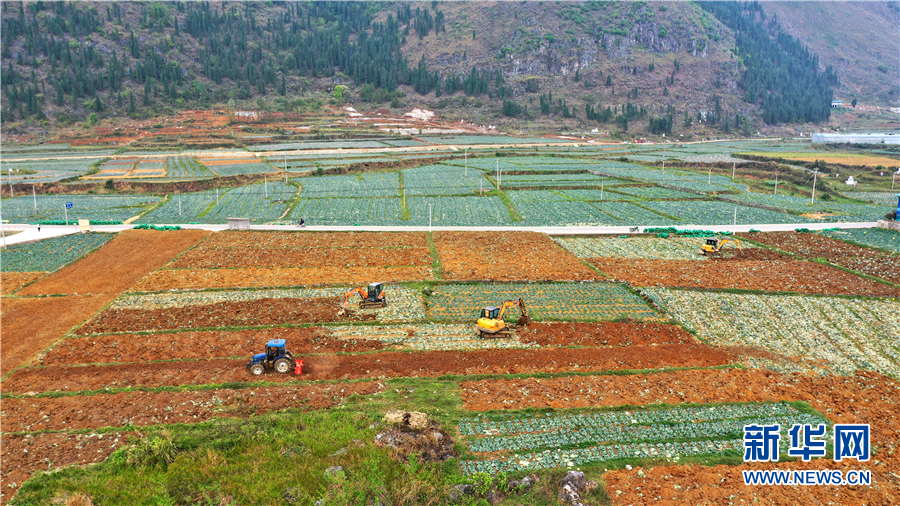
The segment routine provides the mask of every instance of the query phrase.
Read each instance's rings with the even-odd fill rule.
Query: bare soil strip
[[[48,274],[47,272],[2,272],[0,275],[0,295],[9,295],[26,285]]]
[[[113,239],[92,254],[60,270],[21,290],[19,295],[26,296],[57,294],[111,294],[116,296],[152,271],[161,267],[167,263],[179,253],[206,237],[210,232],[202,230],[187,230],[162,232],[151,230],[129,230],[120,233]]]
[[[268,373],[262,379],[267,381],[286,382],[318,380],[411,377],[435,377],[445,375],[510,374],[542,372],[630,370],[672,367],[707,367],[732,363],[735,357],[731,353],[706,345],[652,345],[608,348],[567,348],[416,352],[382,352],[357,355],[325,355],[306,357],[302,376]],[[249,359],[226,359],[180,362],[141,363],[104,366],[93,365],[69,367],[53,366],[17,370],[3,382],[4,392],[17,393],[60,391],[79,391],[141,386],[148,387],[187,385],[206,385],[255,380],[244,367]]]
[[[606,258],[594,258],[589,262],[613,279],[644,287],[656,286],[723,289],[737,289],[794,292],[808,294],[837,295],[900,296],[900,289],[821,264],[799,260],[785,261],[711,261],[705,262],[670,260],[649,260]]]

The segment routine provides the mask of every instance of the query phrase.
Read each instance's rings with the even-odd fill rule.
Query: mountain
[[[890,103],[893,86],[866,87],[871,72],[834,73],[827,65],[847,67],[839,51],[822,48],[828,59],[809,51],[802,41],[818,43],[805,17],[815,14],[809,5],[667,2],[369,2],[42,2],[2,3],[2,122],[5,130],[101,121],[105,118],[169,115],[182,110],[216,107],[311,112],[328,103],[351,103],[363,108],[428,108],[445,117],[527,131],[605,130],[631,134],[696,134],[749,132],[777,124],[819,122],[827,119],[834,86],[851,91],[858,97]],[[852,7],[889,27],[892,7]],[[882,54],[888,36],[878,36],[871,54]],[[896,75],[896,59],[884,66]],[[837,41],[851,35],[835,30]],[[864,38],[853,34],[853,40],[864,45]]]

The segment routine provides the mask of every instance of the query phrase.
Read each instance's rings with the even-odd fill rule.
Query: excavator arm
[[[502,320],[507,309],[511,307],[519,307],[520,313],[519,324],[526,324],[530,321],[524,301],[521,297],[517,301],[509,300],[504,302],[504,303],[499,314],[499,319]]]
[[[354,293],[358,293],[363,300],[368,296],[367,291],[364,287],[356,287],[346,292],[342,308],[339,314],[340,315],[346,314],[347,303],[349,299]]]

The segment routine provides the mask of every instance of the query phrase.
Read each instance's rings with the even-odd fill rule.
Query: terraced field
[[[552,237],[528,232],[318,232],[314,227],[295,231],[128,231],[115,235],[78,235],[17,246],[2,252],[2,461],[0,501],[11,504],[62,504],[83,492],[96,504],[357,504],[445,504],[456,485],[482,486],[489,475],[506,505],[555,503],[561,476],[570,469],[601,485],[581,492],[589,504],[645,504],[652,497],[678,504],[892,504],[900,470],[897,415],[900,405],[900,307],[896,232],[866,229],[742,234],[743,253],[730,248],[718,259],[698,255],[702,237]],[[737,206],[738,222],[807,223],[805,208],[788,198],[778,212],[716,200],[719,196],[769,205],[726,177],[659,169],[595,157],[621,153],[601,146],[555,150],[558,155],[482,157],[396,171],[270,181],[214,192],[172,193],[141,223],[223,223],[227,217],[248,216],[257,224],[304,218],[311,224],[427,224],[429,203],[433,225],[560,225],[582,223],[641,225],[731,224]],[[808,462],[784,458],[794,423],[825,424],[831,438],[833,423],[870,423],[873,460],[834,462],[831,453]],[[767,494],[741,484],[741,470],[870,470],[872,486],[787,488]],[[780,424],[782,460],[768,463],[743,462],[745,424]],[[648,157],[710,156],[737,150],[800,150],[792,143],[749,143],[724,146],[631,146],[629,152]],[[512,337],[484,339],[473,328],[482,308],[522,297],[532,321],[519,325],[516,307],[504,314]],[[273,339],[285,339],[303,373],[250,375],[245,365]],[[200,159],[218,174],[220,156],[187,154],[165,160],[166,177],[200,178]],[[361,310],[353,294],[340,314],[348,289],[385,281],[387,307]],[[388,146],[384,139],[259,144],[256,150]],[[111,200],[90,217],[134,211],[132,196],[77,196]],[[347,159],[295,157],[290,163],[337,167]],[[843,220],[878,206],[838,204]],[[20,206],[27,217],[28,197],[4,200],[4,217]],[[539,479],[520,495],[506,480]],[[246,470],[252,468],[263,488],[247,488]],[[430,137],[428,142],[454,143],[473,139]]]

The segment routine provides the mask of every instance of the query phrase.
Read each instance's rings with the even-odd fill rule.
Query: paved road
[[[621,235],[631,232],[630,227],[621,226],[579,227],[438,227],[416,226],[309,226],[301,228],[288,225],[251,225],[251,230],[358,231],[404,232],[417,231],[531,231],[557,235]],[[829,228],[870,228],[877,227],[877,222],[857,222],[851,223],[770,224],[763,224],[728,226],[717,226],[686,224],[675,227],[681,229],[701,229],[719,232],[747,232],[752,229],[763,231],[792,231],[798,228],[807,228],[811,230],[819,230]],[[5,245],[36,241],[46,238],[78,233],[79,229],[77,225],[62,226],[44,225],[39,233],[36,225],[4,224],[4,230],[21,231],[5,238]],[[134,228],[134,225],[95,225],[92,230],[99,232],[116,232]],[[228,230],[228,225],[179,225],[186,229],[199,229],[215,231]],[[642,231],[648,227],[640,226],[637,230]],[[671,225],[658,225],[664,228]]]

